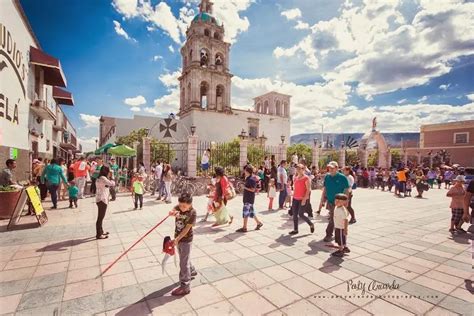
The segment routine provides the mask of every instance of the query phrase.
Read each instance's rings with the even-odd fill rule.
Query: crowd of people
[[[354,190],[360,187],[392,192],[398,197],[410,197],[412,188],[416,188],[418,194],[414,197],[423,198],[423,192],[430,189],[447,190],[446,194],[451,200],[450,206],[452,215],[449,230],[453,234],[466,234],[462,226],[464,222],[473,222],[473,213],[468,211],[474,207],[474,168],[429,168],[400,166],[395,169],[353,167],[347,166],[340,168],[337,162],[331,160],[323,170],[309,166],[304,158],[299,159],[295,153],[289,161],[283,159],[277,164],[274,156],[265,158],[260,168],[247,163],[243,170],[244,186],[242,200],[242,225],[235,232],[246,233],[249,229],[249,218],[255,221],[255,230],[260,230],[264,225],[255,208],[256,194],[265,193],[268,199],[268,211],[275,212],[286,210],[293,222],[293,228],[288,234],[292,236],[300,233],[300,219],[308,225],[310,234],[314,232],[315,227],[312,221],[314,214],[311,200],[312,182],[321,181],[322,193],[316,216],[320,216],[324,207],[328,212],[328,222],[323,241],[329,242],[335,239],[338,248],[331,255],[341,257],[350,252],[347,242],[349,225],[357,222],[355,212],[352,206]],[[109,237],[109,233],[103,230],[102,224],[109,202],[116,200],[116,188],[121,185],[128,187],[134,197],[134,209],[143,208],[143,195],[148,191],[153,196],[158,195],[157,199],[171,204],[171,186],[174,176],[170,165],[159,161],[153,163],[149,173],[141,162],[137,170],[130,174],[126,168],[120,168],[112,157],[108,164],[104,164],[101,158],[87,159],[81,157],[66,164],[63,159],[42,160],[37,158],[33,162],[33,175],[32,184],[38,185],[42,201],[50,193],[53,209],[57,208],[58,200],[64,200],[68,191],[70,207],[77,207],[78,200],[85,197],[86,185],[90,182],[90,194],[95,197],[98,213],[96,224],[96,239],[105,239]],[[176,216],[176,224],[174,245],[177,246],[180,259],[180,287],[171,293],[175,295],[184,295],[190,292],[190,280],[196,272],[190,261],[191,244],[193,237],[193,227],[196,221],[196,212],[192,205],[192,196],[185,192],[178,197],[178,204],[169,215]],[[227,202],[238,196],[223,167],[215,167],[208,186],[208,205],[203,221],[207,221],[210,215],[215,219],[212,227],[231,224],[234,219],[227,207]],[[15,184],[14,173],[16,162],[10,159],[6,161],[6,167],[0,174],[0,185],[8,185]],[[209,161],[204,160],[206,175],[210,169]],[[278,208],[274,210],[274,203],[278,203]],[[147,184],[153,184],[147,191]]]

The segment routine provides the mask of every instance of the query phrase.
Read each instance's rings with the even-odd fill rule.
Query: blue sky
[[[251,98],[271,90],[293,95],[291,106],[292,134],[319,131],[321,123],[330,132],[363,132],[370,128],[372,117],[377,116],[381,131],[419,131],[419,124],[474,119],[474,33],[474,3],[469,1],[386,0],[382,1],[316,0],[215,0],[214,15],[224,22],[227,39],[232,43],[230,65],[233,75],[232,100],[233,106],[246,109],[252,106]],[[186,27],[197,12],[198,1],[118,0],[47,1],[21,0],[23,7],[44,50],[61,60],[68,82],[68,88],[74,95],[76,107],[64,109],[77,128],[84,147],[89,148],[94,145],[100,115],[130,117],[134,114],[149,115],[164,115],[177,110],[179,95],[177,84],[181,60],[179,52]]]

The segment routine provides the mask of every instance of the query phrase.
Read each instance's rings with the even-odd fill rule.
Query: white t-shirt
[[[338,229],[344,229],[344,220],[349,220],[349,213],[345,207],[336,207],[334,211],[334,227]]]
[[[163,168],[161,165],[162,164],[160,164],[155,167],[155,179],[161,179]]]
[[[298,164],[299,160],[298,162],[298,155],[294,154],[292,157],[292,163],[297,164]]]
[[[288,180],[287,181],[288,176],[286,170],[281,166],[279,166],[277,170],[277,182],[281,184],[281,178],[283,178],[283,183],[286,184]]]
[[[266,169],[270,169],[271,168],[271,164],[270,159],[269,161],[268,159],[264,161],[264,165]]]
[[[353,176],[349,174],[350,175],[346,176],[349,182],[349,192],[352,191],[352,187],[353,187],[355,181]]]
[[[209,162],[209,156],[207,152],[205,152],[201,158],[201,164],[208,164]]]

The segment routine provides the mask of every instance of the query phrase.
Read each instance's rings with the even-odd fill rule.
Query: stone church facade
[[[199,12],[192,21],[186,33],[186,41],[181,49],[182,63],[182,73],[179,78],[180,84],[180,99],[179,120],[183,128],[178,133],[184,138],[189,132],[192,126],[196,126],[196,134],[200,140],[220,142],[225,142],[234,139],[244,131],[250,142],[260,143],[264,142],[267,145],[276,145],[281,143],[283,138],[289,143],[290,133],[290,96],[273,91],[256,97],[252,109],[244,110],[232,108],[231,103],[231,91],[232,75],[230,71],[230,43],[224,42],[224,25],[220,24],[216,18],[212,16],[213,10],[213,3],[208,0],[202,0],[199,7]]]

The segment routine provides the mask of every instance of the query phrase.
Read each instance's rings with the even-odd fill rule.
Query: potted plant
[[[0,186],[0,219],[9,219],[11,216],[16,206],[20,196],[21,191],[16,188],[12,186]]]

